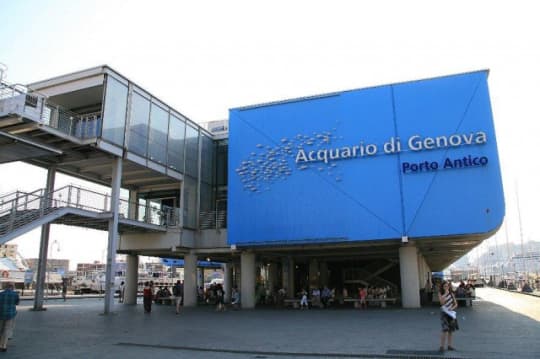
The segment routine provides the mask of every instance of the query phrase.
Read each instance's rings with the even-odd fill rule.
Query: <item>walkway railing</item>
[[[4,110],[0,115],[16,114],[58,130],[68,135],[82,139],[94,138],[101,134],[101,112],[97,112],[86,114],[78,114],[68,110],[52,102],[45,96],[18,84],[14,85],[0,81],[0,101]]]
[[[108,193],[102,193],[72,185],[68,185],[55,190],[47,195],[44,189],[28,192],[16,191],[0,197],[0,237],[31,222],[62,208],[74,208],[97,213],[110,213],[111,198]],[[120,198],[119,209],[119,217],[155,225],[172,227],[178,225],[179,211],[173,208],[165,207],[161,208],[135,203]]]
[[[216,210],[212,211],[200,211],[200,230],[209,229],[223,229],[227,227],[227,210]]]

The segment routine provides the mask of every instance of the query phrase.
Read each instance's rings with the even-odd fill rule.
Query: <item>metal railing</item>
[[[71,136],[83,139],[94,138],[101,133],[102,116],[101,112],[97,112],[86,114],[78,114],[53,103],[45,96],[24,86],[19,84],[13,85],[0,80],[0,101],[4,101],[7,107],[14,109],[18,115],[23,115],[27,118],[60,131]],[[9,105],[6,101],[10,101]]]
[[[222,229],[227,228],[227,210],[215,210],[213,211],[201,211],[199,219],[200,223],[199,226],[201,230],[208,229]]]
[[[46,194],[44,189],[28,192],[16,191],[0,197],[0,236],[4,235],[33,221],[43,217],[61,208],[73,208],[100,213],[110,212],[111,198],[110,194],[97,192],[74,185],[67,185]],[[155,225],[171,227],[178,225],[179,211],[173,208],[165,207],[159,208],[128,201],[120,198],[119,205],[119,217]]]

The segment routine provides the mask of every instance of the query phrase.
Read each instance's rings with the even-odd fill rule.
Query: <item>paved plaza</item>
[[[115,304],[115,314],[102,316],[103,300],[94,298],[87,299],[49,300],[46,305],[49,310],[41,312],[30,311],[32,301],[21,301],[14,336],[9,344],[8,351],[0,356],[8,358],[200,358],[437,358],[538,358],[540,354],[540,298],[492,289],[478,289],[478,296],[489,300],[477,300],[472,308],[459,308],[460,329],[455,336],[456,352],[438,353],[440,324],[437,307],[407,310],[398,308],[358,310],[353,309],[301,310],[285,309],[264,309],[215,312],[213,307],[186,308],[180,315],[174,315],[174,307],[154,305],[151,314],[145,314],[141,304],[134,306]],[[517,308],[509,309],[495,302],[518,302]]]

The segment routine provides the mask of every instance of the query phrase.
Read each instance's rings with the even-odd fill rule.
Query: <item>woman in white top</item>
[[[449,282],[442,282],[439,293],[439,300],[441,307],[441,311],[440,318],[442,330],[440,341],[440,346],[439,351],[444,353],[445,342],[447,342],[447,348],[450,352],[456,349],[452,345],[452,333],[459,328],[457,322],[456,312],[454,311],[457,307],[457,302],[453,293],[452,292]]]

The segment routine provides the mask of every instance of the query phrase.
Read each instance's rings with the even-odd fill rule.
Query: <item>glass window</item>
[[[185,155],[186,157],[185,173],[190,176],[196,179],[198,178],[198,136],[199,134],[197,129],[187,124],[186,131],[186,151]]]
[[[118,145],[123,146],[126,114],[128,87],[112,77],[108,75],[107,80],[106,94],[104,108],[102,138]]]
[[[211,184],[212,183],[213,167],[213,143],[212,139],[205,135],[201,135],[202,144],[201,155],[201,181]]]
[[[150,101],[136,92],[133,92],[131,104],[131,111],[129,135],[129,139],[128,150],[141,156],[147,157],[148,132],[150,109]]]
[[[148,155],[150,159],[154,161],[165,165],[166,163],[167,150],[168,116],[168,112],[156,104],[152,103],[151,112]]]
[[[228,145],[227,140],[223,140],[218,142],[217,146],[216,155],[216,186],[226,186],[228,182],[227,183],[227,178],[228,172],[227,174],[228,164]]]
[[[210,184],[201,183],[201,192],[200,207],[200,211],[203,212],[208,212],[212,210],[213,209],[212,192],[212,188]]]
[[[197,206],[197,181],[189,176],[184,176],[184,213],[183,215],[184,227],[192,228],[196,228],[197,212],[196,214]]]
[[[170,116],[169,130],[168,153],[168,166],[178,171],[184,172],[184,148],[185,128],[186,126],[184,121],[174,115]]]

